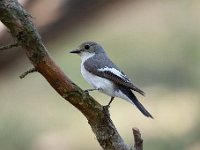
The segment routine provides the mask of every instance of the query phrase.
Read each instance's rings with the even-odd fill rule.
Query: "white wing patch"
[[[124,79],[125,81],[130,82],[130,81],[126,75],[122,73],[118,70],[114,68],[110,68],[106,66],[106,67],[99,69],[97,70],[102,72],[107,71],[108,71],[118,76],[119,77]]]

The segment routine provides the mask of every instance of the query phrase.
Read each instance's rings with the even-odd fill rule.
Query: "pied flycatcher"
[[[133,84],[129,78],[109,59],[102,46],[98,43],[89,41],[90,42],[85,42],[81,44],[78,48],[78,49],[72,51],[69,53],[75,53],[81,56],[81,72],[84,78],[88,83],[94,87],[94,89],[90,89],[86,90],[87,92],[95,90],[97,90],[110,96],[111,96],[111,99],[107,106],[110,106],[111,102],[113,101],[114,97],[118,97],[124,99],[133,104],[147,117],[149,117],[153,118],[152,116],[144,107],[138,100],[131,90],[135,91],[141,94],[142,95],[146,94],[145,93]]]

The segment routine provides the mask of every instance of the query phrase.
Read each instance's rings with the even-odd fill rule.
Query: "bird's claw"
[[[105,110],[108,110],[110,107],[110,105],[107,105],[103,106],[104,111]]]
[[[89,91],[88,90],[84,90],[85,93],[88,94],[89,94]]]
[[[106,115],[109,116],[110,116],[109,111],[110,105],[105,105],[104,107],[103,105],[103,110]]]

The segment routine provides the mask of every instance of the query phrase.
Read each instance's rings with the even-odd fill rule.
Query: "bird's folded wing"
[[[124,73],[114,68],[110,68],[108,67],[97,69],[91,66],[89,67],[84,68],[87,70],[91,73],[99,76],[110,80],[116,84],[125,86],[139,93],[144,96],[145,94],[145,93],[134,85],[133,84]]]

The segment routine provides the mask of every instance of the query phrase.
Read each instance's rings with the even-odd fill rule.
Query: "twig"
[[[5,50],[10,49],[14,47],[18,47],[19,45],[17,42],[15,43],[4,46],[0,47],[0,50]]]
[[[134,141],[135,145],[134,146],[136,150],[143,150],[143,139],[141,138],[141,134],[138,128],[132,128],[133,133],[134,137]]]
[[[21,79],[22,79],[27,75],[30,73],[37,72],[37,69],[35,68],[31,68],[31,69],[25,72],[19,76],[20,78]]]

